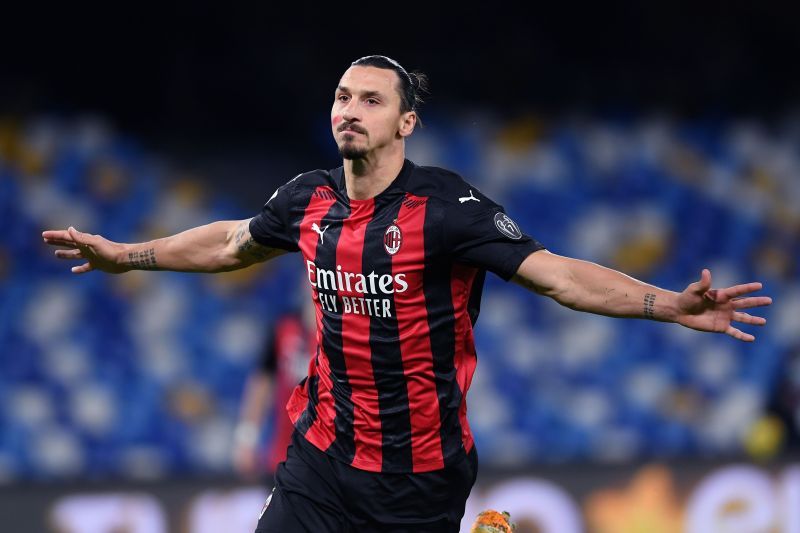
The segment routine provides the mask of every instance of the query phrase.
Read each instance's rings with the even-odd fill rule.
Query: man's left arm
[[[721,289],[711,289],[711,271],[704,269],[699,280],[691,284],[680,293],[666,290],[645,283],[617,271],[589,262],[557,255],[542,249],[529,255],[522,263],[513,278],[515,282],[530,290],[550,297],[562,305],[576,310],[614,317],[640,318],[677,323],[695,330],[724,333],[740,340],[750,342],[755,339],[753,335],[745,333],[733,326],[733,322],[756,325],[765,325],[765,318],[750,315],[742,310],[772,304],[771,297],[747,295],[762,288],[761,283],[749,283]]]

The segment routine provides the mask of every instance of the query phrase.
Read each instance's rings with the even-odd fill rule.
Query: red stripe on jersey
[[[370,334],[370,315],[355,313],[356,304],[352,304],[354,312],[342,312],[342,351],[346,364],[348,380],[352,389],[352,401],[354,405],[353,422],[355,453],[351,464],[355,467],[368,468],[372,469],[382,464],[382,433],[378,395],[374,379],[369,338]],[[362,298],[366,295],[356,291],[357,279],[346,274],[363,272],[362,261],[365,233],[374,212],[374,200],[356,201],[351,200],[351,212],[348,218],[344,220],[336,251],[337,274],[341,265],[342,280],[338,294],[344,309],[350,306],[344,304],[342,298]]]
[[[324,351],[321,337],[322,327],[322,312],[317,294],[314,292],[317,329],[317,343],[319,347],[318,368],[313,357],[309,366],[309,378],[305,381],[302,390],[300,386],[296,387],[287,408],[294,424],[308,405],[308,387],[312,377],[316,375],[318,379],[318,403],[316,407],[317,417],[304,437],[322,450],[326,450],[335,439],[334,426],[334,400],[331,394],[332,386],[329,361]],[[319,227],[335,201],[335,197],[329,186],[319,186],[311,197],[300,226],[299,247],[304,258],[315,258],[317,246],[321,236],[311,228],[315,224]],[[310,276],[308,265],[304,264],[303,269]]]
[[[409,401],[413,471],[427,471],[444,468],[444,464],[440,431],[441,426],[438,397],[436,387],[425,297],[423,288],[424,242],[425,200],[407,194],[407,199],[418,200],[413,202],[404,201],[397,218],[400,229],[399,250],[392,257],[392,273],[395,279],[400,275],[404,275],[408,288],[401,292],[396,292],[399,287],[395,286],[394,298],[401,354]]]
[[[471,294],[475,278],[478,272],[476,268],[454,263],[451,276],[451,290],[455,320],[455,337],[456,341],[454,363],[456,371],[456,379],[462,394],[459,410],[459,418],[462,430],[462,440],[465,449],[468,453],[473,445],[473,439],[467,418],[467,393],[470,386],[477,362],[472,325],[468,310],[468,304]]]

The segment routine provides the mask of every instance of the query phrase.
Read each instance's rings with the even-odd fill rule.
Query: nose
[[[358,112],[358,105],[356,99],[350,99],[347,103],[342,110],[342,118],[347,122],[352,122],[360,120],[360,115]]]

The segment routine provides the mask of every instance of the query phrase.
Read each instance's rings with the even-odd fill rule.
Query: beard
[[[350,142],[346,142],[338,147],[339,155],[344,159],[352,160],[361,159],[365,158],[368,152],[366,148],[356,146]]]

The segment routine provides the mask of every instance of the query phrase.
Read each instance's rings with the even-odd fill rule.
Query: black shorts
[[[286,461],[279,464],[275,476],[275,487],[263,510],[255,533],[283,533],[306,532],[319,533],[360,532],[458,532],[468,496],[477,476],[477,454],[475,448],[458,462],[441,470],[411,474],[392,474],[371,472],[355,468],[330,457],[295,431],[288,449]]]

